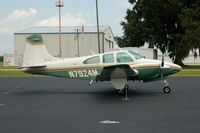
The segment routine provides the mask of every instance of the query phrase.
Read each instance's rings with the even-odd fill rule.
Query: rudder
[[[49,61],[58,60],[58,58],[54,57],[47,52],[46,47],[44,43],[41,35],[39,34],[34,34],[32,35],[31,35],[26,38],[26,42],[24,54],[23,59],[23,67],[30,66],[34,66],[40,64],[44,64],[44,63]]]

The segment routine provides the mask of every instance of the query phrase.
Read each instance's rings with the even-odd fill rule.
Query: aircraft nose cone
[[[171,70],[172,69],[174,73],[176,73],[182,70],[182,67],[176,64],[174,64],[171,66]]]
[[[182,70],[182,67],[176,64],[175,63],[175,68],[177,71],[178,72]]]
[[[177,73],[182,70],[182,67],[176,64],[172,63],[166,63],[167,66],[169,66],[169,72],[170,74],[169,75]]]

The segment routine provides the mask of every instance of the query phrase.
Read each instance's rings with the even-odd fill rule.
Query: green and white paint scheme
[[[165,84],[164,91],[165,93],[169,93],[170,89],[165,79],[170,75],[179,72],[182,68],[178,65],[171,63],[163,61],[165,60],[160,61],[158,60],[146,59],[141,55],[133,51],[129,50],[121,50],[99,54],[94,54],[90,56],[81,57],[73,58],[58,58],[54,57],[47,52],[45,45],[42,38],[40,34],[34,34],[27,37],[27,42],[25,48],[24,56],[23,61],[23,66],[22,68],[25,72],[30,73],[37,74],[54,76],[66,78],[85,79],[91,79],[91,84],[94,79],[96,82],[101,81],[111,81],[118,93],[123,93],[127,86],[127,80],[140,80],[146,82],[154,81],[159,80],[163,80]]]

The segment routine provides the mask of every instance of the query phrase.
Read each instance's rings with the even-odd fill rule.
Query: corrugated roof
[[[53,27],[39,26],[37,27],[31,27],[24,30],[21,30],[21,31],[14,33],[17,34],[24,34],[35,33],[39,34],[37,33],[43,34],[41,33],[45,34],[49,34],[58,33],[59,31],[59,27],[55,26],[57,27]],[[86,33],[96,33],[97,31],[97,27],[95,26],[62,26],[62,33],[76,33],[77,31],[78,28],[80,33],[81,32],[84,31]],[[109,28],[109,26],[100,26],[99,28],[100,32],[103,32]]]

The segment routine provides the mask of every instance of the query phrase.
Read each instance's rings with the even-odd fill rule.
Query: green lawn
[[[178,72],[180,73],[175,74],[175,76],[200,76],[200,65],[189,65],[184,67],[183,67],[182,71]]]
[[[0,62],[0,69],[17,69],[17,67],[9,66],[3,66],[3,62]]]
[[[200,69],[200,65],[187,65],[189,66],[184,66],[183,69]]]
[[[184,69],[178,73],[172,76],[200,76],[200,69],[192,69],[194,70],[188,69]]]
[[[20,77],[25,76],[25,77],[40,76],[38,75],[29,74],[25,73],[19,69],[16,69],[19,67],[7,66],[3,66],[3,62],[0,62],[0,77]]]
[[[19,70],[5,71],[0,70],[0,77],[27,77],[38,76],[36,75],[29,74],[22,72],[24,71]]]

